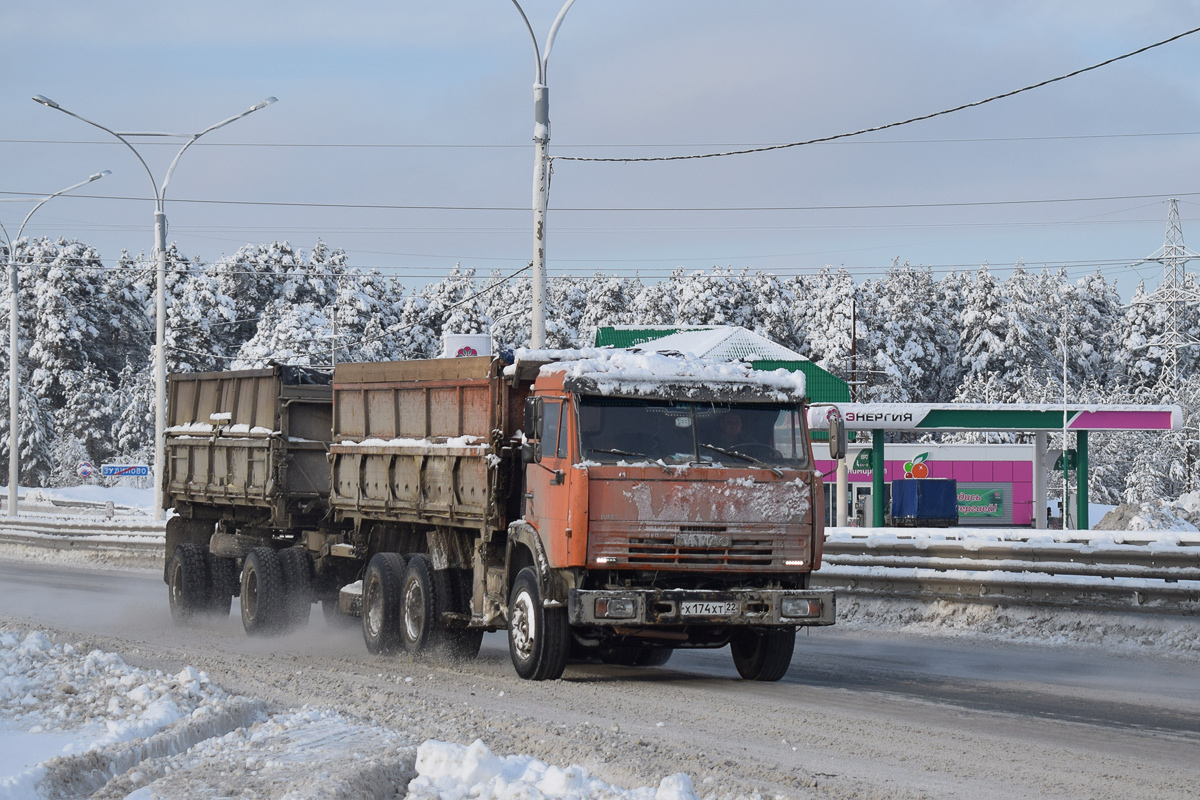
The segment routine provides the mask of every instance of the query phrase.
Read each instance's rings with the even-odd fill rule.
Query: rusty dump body
[[[166,440],[165,504],[184,517],[229,517],[243,526],[294,530],[315,524],[327,511],[329,476],[326,454],[331,432],[332,396],[329,374],[298,367],[278,366],[268,369],[207,373],[177,373],[169,377]]]
[[[808,586],[808,575],[819,567],[824,536],[822,483],[813,466],[802,383],[780,372],[773,383],[742,366],[714,365],[660,379],[652,370],[626,369],[610,350],[601,372],[586,372],[587,357],[568,351],[511,362],[485,357],[337,365],[332,378],[290,368],[171,376],[165,498],[179,513],[168,525],[166,577],[177,619],[197,608],[225,607],[240,592],[243,623],[250,634],[299,624],[315,600],[329,613],[361,615],[367,648],[380,654],[401,645],[415,654],[438,646],[473,655],[483,631],[507,628],[517,673],[532,680],[558,677],[569,655],[640,664],[662,663],[674,648],[730,646],[742,677],[778,681],[790,660],[796,627],[834,624],[834,593]]]

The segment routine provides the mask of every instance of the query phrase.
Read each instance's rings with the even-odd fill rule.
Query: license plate
[[[700,602],[681,602],[681,615],[686,616],[735,616],[738,612],[738,604],[732,601],[714,602],[698,601]]]

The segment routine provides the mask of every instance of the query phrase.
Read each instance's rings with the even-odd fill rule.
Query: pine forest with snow
[[[1180,403],[1186,412],[1183,431],[1106,434],[1093,440],[1090,494],[1094,502],[1117,503],[1176,497],[1198,483],[1188,437],[1200,421],[1200,351],[1180,350],[1178,391],[1164,379],[1162,338],[1169,319],[1167,306],[1150,301],[1142,285],[1127,305],[1101,273],[1074,280],[1064,272],[1030,271],[1019,265],[1002,279],[986,267],[936,276],[928,269],[894,265],[885,276],[857,282],[848,271],[833,268],[790,277],[720,268],[675,272],[658,283],[602,274],[551,278],[546,343],[555,349],[591,344],[598,325],[739,324],[793,349],[841,377],[850,378],[852,298],[857,329],[857,376],[865,382],[860,399],[883,402],[1062,402],[1064,344],[1068,398],[1075,403]],[[394,277],[348,266],[346,254],[319,241],[307,252],[284,242],[248,246],[210,263],[168,250],[166,339],[168,372],[256,368],[272,362],[320,366],[338,362],[426,358],[439,356],[442,333],[493,333],[496,349],[528,346],[531,287],[528,273],[512,279],[454,266],[443,279],[413,291]],[[23,239],[16,243],[20,277],[20,436],[23,485],[59,486],[76,484],[78,462],[152,460],[155,261],[144,255],[121,254],[114,264],[79,240]],[[0,395],[0,470],[8,465],[8,392]],[[1185,334],[1200,335],[1200,312],[1190,307]],[[3,326],[0,360],[7,375],[8,326]],[[961,434],[958,440],[982,442],[984,434]]]

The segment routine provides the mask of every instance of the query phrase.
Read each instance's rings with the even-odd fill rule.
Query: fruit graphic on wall
[[[927,478],[929,475],[929,469],[925,461],[929,453],[921,453],[910,461],[904,463],[904,478]]]

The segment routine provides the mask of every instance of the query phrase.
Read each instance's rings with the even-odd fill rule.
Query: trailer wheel
[[[208,609],[210,605],[208,571],[205,559],[205,551],[201,546],[191,543],[185,543],[177,546],[167,566],[167,577],[170,609],[173,620],[178,624],[188,623],[195,615]]]
[[[206,611],[218,616],[228,616],[230,612],[233,598],[238,592],[238,579],[236,559],[214,555],[210,552],[205,552],[205,558],[208,571],[209,591],[209,601]]]
[[[447,588],[444,574],[441,581],[437,580],[429,558],[424,553],[410,556],[404,578],[401,600],[402,635],[405,649],[416,657],[428,656],[441,649],[445,641],[444,630],[441,624],[441,614],[447,602]]]
[[[553,680],[562,676],[567,660],[571,638],[565,607],[547,608],[543,606],[537,574],[533,567],[525,567],[518,573],[511,591],[508,612],[508,633],[510,656],[520,678],[531,680]]]
[[[766,631],[745,630],[737,632],[729,643],[735,665],[741,677],[747,680],[764,681],[779,681],[790,666],[795,644],[795,630],[792,626]]]
[[[269,547],[258,547],[251,550],[246,556],[241,579],[240,609],[244,628],[248,635],[268,635],[282,632],[284,620],[285,598],[285,587],[280,561],[275,551]]]
[[[302,627],[308,624],[313,601],[312,582],[312,560],[307,551],[296,547],[288,547],[277,552],[280,562],[285,590],[284,624],[290,629]]]
[[[400,616],[401,594],[405,571],[405,560],[397,553],[376,553],[370,560],[363,580],[362,609],[362,625],[364,640],[369,651],[374,654],[392,654],[401,647],[401,620]]]

